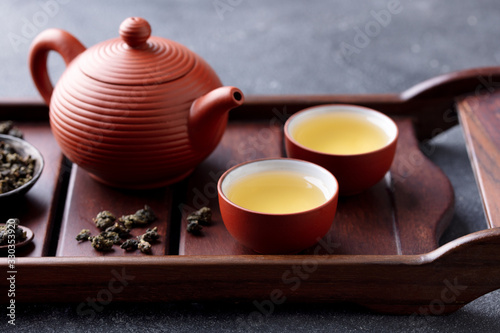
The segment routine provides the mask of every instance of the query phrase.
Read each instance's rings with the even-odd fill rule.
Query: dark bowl
[[[33,177],[30,181],[20,187],[5,193],[0,194],[0,201],[14,198],[23,195],[36,183],[40,176],[42,172],[44,165],[44,161],[42,156],[38,149],[26,141],[22,139],[8,135],[4,135],[0,134],[0,140],[5,142],[12,146],[17,153],[22,157],[31,156],[31,158],[35,160],[35,167]]]

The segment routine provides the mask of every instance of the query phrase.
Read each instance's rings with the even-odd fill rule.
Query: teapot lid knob
[[[145,45],[147,41],[151,34],[151,27],[148,22],[144,19],[139,17],[131,17],[124,20],[120,26],[119,33],[123,41],[125,41],[130,47],[135,48],[140,48]]]

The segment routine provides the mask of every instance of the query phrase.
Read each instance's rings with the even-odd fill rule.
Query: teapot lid
[[[119,28],[120,37],[100,43],[90,48],[82,54],[78,62],[81,71],[90,77],[101,82],[122,85],[155,85],[174,80],[183,76],[193,69],[196,61],[194,53],[181,44],[167,39],[156,37],[151,37],[151,27],[145,19],[137,17],[131,17],[123,21]]]

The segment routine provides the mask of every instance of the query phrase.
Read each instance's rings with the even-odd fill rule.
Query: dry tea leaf
[[[78,241],[88,241],[91,236],[91,234],[89,229],[82,229],[78,235],[74,238]]]
[[[116,219],[116,218],[111,212],[107,211],[101,211],[103,212],[99,212],[97,216],[93,220],[95,224],[99,229],[104,230],[109,227],[113,226]]]
[[[138,248],[142,253],[149,254],[151,253],[151,247],[152,247],[150,243],[146,241],[142,240],[140,240],[138,244]]]
[[[139,242],[139,240],[135,239],[128,239],[123,244],[122,243],[120,247],[126,251],[133,251],[137,250]]]
[[[15,127],[12,121],[3,121],[5,122],[0,122],[0,134],[4,134],[9,135],[23,139],[23,133],[19,128]]]
[[[187,225],[187,231],[190,233],[195,234],[199,234],[203,228],[198,222],[198,220],[192,220],[194,221],[189,221]]]
[[[14,235],[16,243],[18,243],[26,239],[26,232],[22,230],[19,226],[20,222],[19,219],[9,219],[6,224],[7,225],[1,226],[0,227],[0,245],[4,245],[9,244],[8,239],[9,241],[9,235],[15,234]],[[8,227],[8,226],[14,224],[14,228],[12,230],[12,227]]]
[[[156,216],[152,210],[148,205],[145,205],[144,209],[140,209],[134,214],[122,216],[119,221],[123,223],[126,228],[130,229],[136,227],[142,227],[156,220]]]
[[[157,227],[152,228],[154,229],[147,229],[146,233],[142,234],[144,235],[138,236],[139,241],[140,240],[143,240],[147,242],[152,243],[156,241],[159,237],[157,230]]]
[[[91,242],[92,247],[98,251],[104,252],[106,251],[110,251],[112,248],[113,244],[114,244],[112,240],[108,239],[101,235],[97,235],[99,236],[90,237],[89,239]]]
[[[187,218],[188,222],[194,221],[198,221],[199,224],[206,225],[210,224],[212,215],[211,210],[211,209],[207,207],[204,207],[190,214]]]
[[[115,244],[120,244],[122,243],[122,239],[120,237],[118,233],[111,231],[102,231],[100,235],[105,238],[112,241],[114,245]]]
[[[35,165],[35,161],[30,156],[22,157],[18,154],[12,146],[4,141],[0,141],[0,194],[8,192],[20,187],[33,179]]]
[[[109,232],[114,232],[119,234],[120,238],[126,238],[130,236],[130,229],[127,228],[123,225],[118,222],[115,223],[115,224],[105,229],[107,230],[104,231]]]
[[[190,214],[187,218],[187,232],[194,234],[200,234],[201,230],[203,229],[202,225],[208,225],[211,223],[211,219],[212,215],[210,207],[204,207]]]

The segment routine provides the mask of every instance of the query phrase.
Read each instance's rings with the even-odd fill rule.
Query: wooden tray
[[[37,101],[1,101],[0,119],[15,119],[25,133],[25,138],[40,149],[46,161],[46,167],[40,180],[22,201],[1,204],[0,222],[16,216],[36,233],[32,244],[17,250],[16,301],[84,301],[90,298],[132,301],[195,301],[210,300],[276,302],[288,301],[331,302],[353,302],[377,311],[401,314],[451,313],[478,297],[500,287],[500,255],[499,170],[496,164],[500,159],[499,113],[500,97],[488,83],[500,78],[500,68],[483,68],[448,74],[422,83],[398,95],[256,96],[250,96],[244,105],[232,112],[229,125],[220,145],[194,172],[187,180],[173,186],[149,191],[123,191],[104,186],[92,180],[86,172],[64,159],[49,129],[47,107]],[[395,118],[400,130],[400,140],[395,161],[388,176],[369,191],[359,195],[340,199],[337,215],[330,231],[318,244],[298,255],[258,255],[235,242],[225,229],[218,210],[216,183],[221,173],[234,164],[258,158],[284,156],[282,124],[290,114],[306,107],[327,103],[346,103],[373,107]],[[458,107],[486,211],[490,229],[470,234],[438,248],[438,240],[453,215],[453,190],[446,176],[420,152],[417,144],[456,124],[455,101],[464,94],[473,95],[459,101]],[[91,219],[101,210],[109,210],[118,215],[133,213],[145,204],[150,205],[160,218],[152,226],[157,226],[162,237],[150,256],[135,253],[125,253],[120,249],[104,254],[94,251],[88,243],[79,243],[73,238],[83,227],[97,233]],[[186,233],[186,215],[204,205],[213,209],[213,224],[204,228],[201,237]],[[0,281],[1,290],[8,290],[7,280]],[[7,268],[7,258],[0,258],[0,264]],[[112,285],[118,281],[124,282],[123,289]],[[7,293],[3,293],[2,300],[7,301]]]

